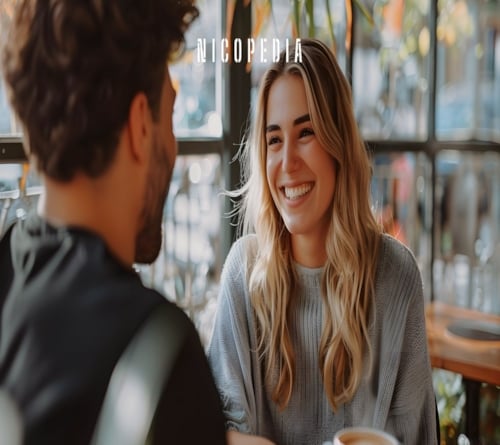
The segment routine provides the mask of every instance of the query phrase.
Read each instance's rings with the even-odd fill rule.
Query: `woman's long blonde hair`
[[[380,231],[370,207],[370,189],[371,167],[369,157],[355,121],[350,87],[329,48],[320,41],[305,38],[301,42],[302,62],[293,62],[295,54],[291,46],[288,61],[283,53],[280,60],[267,70],[261,82],[252,128],[240,155],[243,168],[243,186],[232,195],[242,197],[239,209],[241,233],[257,233],[257,253],[248,272],[250,298],[256,316],[259,354],[266,364],[266,375],[269,379],[274,368],[279,370],[272,397],[282,410],[289,402],[293,386],[295,358],[289,329],[297,278],[294,271],[290,236],[274,204],[266,178],[266,110],[270,88],[278,77],[286,74],[300,76],[304,82],[312,126],[318,140],[335,161],[336,169],[335,189],[331,210],[331,221],[326,243],[327,261],[324,268],[321,288],[324,307],[324,323],[319,350],[319,364],[328,400],[334,410],[352,398],[362,378],[364,351],[371,357],[368,335],[369,316],[374,293],[374,284]]]

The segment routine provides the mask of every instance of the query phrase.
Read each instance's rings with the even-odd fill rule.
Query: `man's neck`
[[[45,178],[45,192],[39,203],[38,212],[41,216],[54,226],[75,226],[93,231],[101,237],[109,249],[117,258],[121,262],[129,267],[133,264],[135,245],[135,227],[126,202],[122,194],[118,194],[110,187],[106,178],[100,179],[92,179],[82,175],[78,175],[69,182],[63,183]]]

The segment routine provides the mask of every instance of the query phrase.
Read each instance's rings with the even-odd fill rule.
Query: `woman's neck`
[[[327,258],[325,242],[325,237],[317,233],[317,236],[303,235],[291,235],[292,252],[294,260],[300,265],[310,268],[315,268],[322,267],[325,263]]]

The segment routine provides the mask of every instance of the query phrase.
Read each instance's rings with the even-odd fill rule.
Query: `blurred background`
[[[441,301],[460,307],[500,316],[500,0],[200,0],[201,17],[189,31],[185,54],[170,70],[177,93],[174,121],[180,151],[164,213],[164,244],[160,255],[153,266],[136,265],[145,282],[159,289],[185,309],[195,322],[205,343],[209,339],[222,263],[236,235],[234,221],[228,216],[233,204],[221,193],[240,184],[239,164],[233,161],[244,133],[260,78],[270,61],[264,62],[258,49],[249,63],[245,52],[248,39],[278,39],[282,46],[296,37],[314,36],[330,44],[352,86],[356,117],[373,159],[372,199],[374,212],[387,231],[409,246],[415,255],[423,276],[426,302]],[[10,109],[4,85],[0,79],[0,232],[34,206],[43,188],[25,161],[22,144],[22,131]],[[464,431],[465,390],[461,375],[435,369],[435,383],[444,442],[456,444],[459,434]],[[500,444],[500,390],[495,385],[480,385],[480,439],[482,444]],[[0,0],[0,40],[7,31],[15,0]],[[242,39],[243,60],[239,63],[224,62],[223,38],[227,38],[229,50],[234,50],[236,39]],[[204,42],[207,60],[199,61],[199,41]]]

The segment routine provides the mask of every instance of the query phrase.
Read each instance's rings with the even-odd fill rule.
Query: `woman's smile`
[[[311,181],[297,186],[285,186],[281,188],[287,200],[295,201],[303,197],[309,193],[312,189],[314,185]]]

